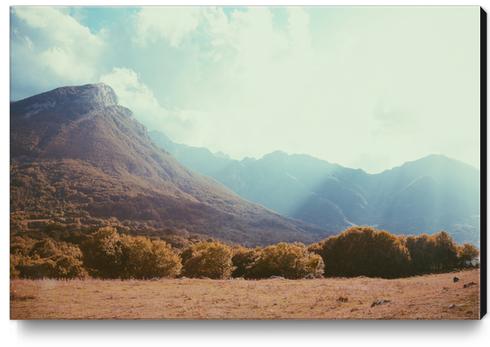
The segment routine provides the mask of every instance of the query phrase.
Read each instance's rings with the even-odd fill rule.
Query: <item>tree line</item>
[[[174,248],[164,241],[141,236],[132,236],[118,233],[114,227],[103,227],[92,233],[78,245],[49,238],[38,240],[16,236],[11,241],[11,278],[58,278],[63,279],[88,277],[114,279],[142,279],[183,277],[221,279],[234,278],[261,279],[275,276],[291,279],[327,277],[349,277],[360,276],[394,278],[428,273],[445,272],[474,265],[479,255],[478,249],[470,244],[458,245],[447,232],[442,231],[432,235],[400,236],[370,227],[352,227],[337,235],[308,246],[301,243],[279,243],[265,247],[249,248],[228,245],[214,240],[196,242],[181,249]]]

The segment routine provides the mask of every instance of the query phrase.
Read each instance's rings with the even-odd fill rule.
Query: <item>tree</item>
[[[182,254],[183,275],[190,277],[206,277],[216,279],[222,279],[229,278],[233,270],[232,257],[232,252],[231,248],[224,244],[214,241],[209,241],[205,242],[201,242],[188,247]]]
[[[330,276],[343,276],[347,277],[360,276],[394,278],[407,275],[409,271],[410,256],[408,251],[401,239],[387,232],[370,227],[351,227],[340,234],[329,238],[322,242],[320,246],[313,247],[321,256],[326,266],[325,271],[325,275]]]
[[[168,244],[163,241],[157,240],[152,240],[146,237],[140,236],[119,235],[115,229],[110,227],[105,227],[96,231],[83,245],[84,261],[93,276],[105,278],[121,278],[125,279],[132,278],[145,279],[149,278],[170,277],[174,277],[178,275],[182,267],[179,256]]]
[[[459,265],[463,267],[473,266],[473,261],[474,261],[478,258],[479,254],[479,251],[474,245],[467,243],[464,244],[458,247],[458,255]]]
[[[21,256],[13,254],[11,254],[10,257],[10,278],[13,279],[20,277],[20,272],[17,267],[20,261]]]
[[[54,265],[54,273],[53,277],[66,279],[73,278],[82,278],[86,277],[86,271],[80,258],[69,255],[62,255],[57,257]]]
[[[434,252],[435,262],[436,271],[446,271],[454,269],[458,263],[458,251],[457,246],[453,239],[446,231],[441,231],[433,235],[435,242],[435,248]]]
[[[72,278],[82,278],[86,276],[86,272],[83,266],[82,258],[82,254],[79,248],[75,245],[69,244],[65,242],[55,241],[49,238],[47,238],[33,243],[30,249],[19,252],[13,257],[14,269],[14,275],[24,278],[61,278],[65,279]]]
[[[242,247],[238,247],[240,248],[235,249],[232,259],[232,263],[234,267],[234,270],[231,277],[249,277],[249,273],[252,266],[256,262],[260,255],[260,249],[250,249]]]
[[[256,278],[267,278],[273,276],[280,276],[291,279],[303,278],[307,276],[319,277],[323,274],[324,264],[320,256],[309,252],[307,248],[302,243],[277,243],[279,244],[269,246],[261,250],[257,259],[250,267],[247,277]]]
[[[137,278],[142,279],[166,277],[176,277],[180,272],[182,265],[179,257],[165,241],[156,240],[152,240],[148,238],[140,236],[135,237],[127,236],[121,236],[122,248],[121,261],[122,265],[121,278]]]
[[[416,236],[409,236],[405,239],[405,243],[409,252],[411,259],[411,274],[419,274],[432,272],[436,270],[436,255],[435,253],[436,245],[434,237],[427,234],[423,234]]]
[[[173,251],[170,245],[163,241],[158,240],[154,240],[152,243],[152,254],[150,262],[153,271],[152,275],[155,277],[175,277],[179,275],[182,268],[181,260],[177,253]]]
[[[83,261],[92,276],[107,278],[119,278],[123,273],[123,261],[122,257],[123,251],[123,243],[120,236],[114,228],[110,227],[104,227],[99,229],[94,233],[82,245],[83,257]]]
[[[16,236],[11,238],[10,247],[10,254],[15,255],[28,256],[33,246],[36,242],[36,241],[30,238]]]

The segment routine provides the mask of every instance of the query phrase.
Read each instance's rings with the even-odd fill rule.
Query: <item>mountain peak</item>
[[[450,166],[454,168],[458,167],[463,169],[469,169],[473,171],[478,171],[478,169],[471,165],[456,159],[454,159],[442,154],[429,154],[419,159],[412,161],[405,162],[401,167],[420,167],[426,169],[426,170],[432,168],[432,169],[446,167]]]
[[[262,159],[283,159],[288,157],[289,156],[288,153],[285,152],[280,150],[277,150],[263,155]]]
[[[109,85],[102,83],[88,84],[78,86],[70,86],[57,88],[50,91],[20,100],[11,104],[12,108],[12,113],[18,113],[23,114],[27,119],[45,111],[53,110],[54,111],[61,111],[74,112],[79,114],[88,112],[94,109],[98,109],[118,105],[118,100],[115,92]]]

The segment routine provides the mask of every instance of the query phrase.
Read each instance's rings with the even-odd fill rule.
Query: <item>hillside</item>
[[[138,222],[140,226],[138,232],[145,233],[149,230],[157,236],[168,233],[204,235],[249,245],[267,244],[280,241],[299,241],[308,242],[319,239],[327,234],[326,230],[283,217],[260,206],[246,201],[213,180],[187,170],[167,152],[155,146],[150,139],[145,128],[135,120],[130,110],[119,105],[115,93],[109,86],[102,84],[60,88],[19,101],[11,103],[11,214],[31,220],[44,220],[55,217],[65,223],[80,223],[95,218],[106,220],[116,219],[121,222]]]
[[[161,133],[153,132],[149,134],[156,144],[168,150],[182,163],[191,169],[214,178],[244,198],[262,205],[284,215],[337,232],[351,225],[370,225],[401,234],[432,233],[443,229],[449,231],[457,241],[479,243],[480,215],[479,171],[468,165],[441,155],[431,155],[378,174],[369,174],[361,170],[347,168],[306,155],[290,155],[279,151],[268,154],[259,159],[247,158],[239,161],[215,155],[206,149],[176,144]]]

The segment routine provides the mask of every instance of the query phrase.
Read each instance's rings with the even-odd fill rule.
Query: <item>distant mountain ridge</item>
[[[112,88],[104,84],[86,85],[60,88],[11,103],[10,123],[11,147],[11,214],[35,219],[55,217],[67,223],[77,223],[95,218],[110,220],[116,217],[120,222],[139,223],[138,232],[161,236],[170,232],[178,234],[191,233],[249,245],[261,245],[284,241],[312,242],[328,235],[328,231],[301,221],[287,218],[256,204],[244,200],[221,184],[185,168],[167,152],[154,145],[148,135],[146,128],[135,119],[130,110],[118,104],[117,97]]]
[[[149,134],[154,143],[172,153],[178,161],[190,169],[216,179],[247,200],[258,203],[279,213],[337,232],[351,225],[371,225],[400,234],[432,233],[441,230],[447,230],[460,242],[479,242],[480,222],[480,175],[478,170],[468,165],[441,155],[431,155],[376,174],[369,174],[359,169],[351,169],[306,155],[288,154],[278,151],[266,155],[259,159],[246,158],[240,161],[216,156],[207,149],[177,144],[161,133],[153,131]]]

